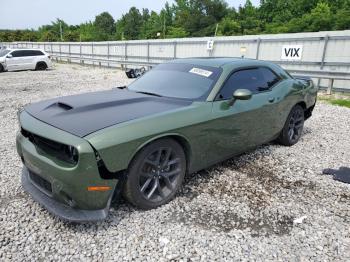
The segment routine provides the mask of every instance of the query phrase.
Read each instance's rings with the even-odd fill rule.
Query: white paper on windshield
[[[193,68],[188,72],[202,76],[207,77],[207,78],[211,76],[213,72],[206,70],[198,68]]]

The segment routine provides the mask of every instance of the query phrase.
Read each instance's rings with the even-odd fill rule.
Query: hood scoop
[[[193,102],[174,99],[155,97],[123,90],[111,90],[64,97],[49,100],[25,106],[26,112],[41,121],[80,137],[83,137],[104,128],[131,120],[140,118],[190,105]]]
[[[73,107],[65,103],[59,102],[55,102],[41,110],[43,111],[50,112],[50,114],[56,114],[64,112],[66,112],[73,109]]]
[[[67,111],[73,109],[73,107],[67,104],[60,102],[59,102],[55,104],[57,105],[55,106],[59,106],[58,107],[63,109]]]

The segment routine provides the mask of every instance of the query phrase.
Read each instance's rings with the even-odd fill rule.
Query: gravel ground
[[[233,260],[350,261],[350,185],[335,181],[329,176],[321,175],[323,168],[349,167],[350,157],[350,109],[323,104],[317,104],[313,117],[306,122],[304,134],[299,144],[289,148],[273,144],[267,145],[198,173],[188,176],[182,190],[172,202],[155,210],[141,211],[124,202],[113,206],[109,218],[104,222],[76,225],[62,222],[50,215],[27,195],[20,186],[21,163],[15,151],[15,134],[18,128],[16,116],[16,109],[23,104],[57,96],[111,88],[128,82],[123,73],[117,70],[82,67],[75,65],[56,65],[55,70],[43,72],[17,72],[0,74],[0,261],[34,260],[100,260],[140,260],[157,261],[180,260],[184,261]]]

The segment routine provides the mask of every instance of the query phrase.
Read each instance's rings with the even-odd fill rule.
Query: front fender
[[[189,140],[187,137],[180,133],[172,132],[164,133],[145,137],[131,141],[106,148],[102,149],[96,149],[99,154],[101,158],[104,162],[108,171],[113,172],[117,172],[128,168],[129,164],[138,152],[147,145],[159,139],[167,137],[176,137],[181,139],[185,141],[189,146],[191,148]],[[92,140],[90,143],[94,143]],[[188,153],[191,155],[191,152]]]
[[[87,136],[85,138],[98,152],[106,167],[111,172],[116,172],[124,170],[128,168],[130,162],[139,150],[149,143],[160,138],[169,136],[176,137],[188,144],[188,147],[201,153],[195,155],[205,154],[205,150],[201,152],[202,145],[207,143],[207,138],[209,134],[201,127],[201,123],[206,122],[211,115],[212,103],[206,102],[199,105],[197,104],[168,113],[160,114],[145,118],[126,122],[97,132]]]

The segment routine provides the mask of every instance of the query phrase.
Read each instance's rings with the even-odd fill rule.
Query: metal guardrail
[[[79,61],[79,63],[84,65],[86,61],[91,63],[94,67],[96,62],[99,67],[103,67],[105,63],[108,67],[112,64],[120,64],[122,69],[126,68],[127,65],[153,67],[160,63],[141,61],[131,61],[123,59],[114,59],[94,58],[90,58],[85,56],[75,55],[66,55],[54,54],[53,57],[57,62],[63,59],[70,63],[74,60]],[[328,86],[325,88],[319,87],[322,89],[326,89],[328,94],[332,94],[333,91],[346,92],[350,92],[350,89],[334,88],[334,80],[350,80],[350,73],[346,72],[329,71],[317,70],[319,71],[311,70],[306,70],[290,69],[292,70],[287,70],[290,74],[295,75],[302,75],[311,77],[311,78],[320,80],[323,79],[329,79]],[[169,58],[156,58],[164,61],[169,60]],[[147,59],[144,57],[137,57],[140,59]],[[114,56],[118,57],[122,58],[122,56]],[[319,86],[319,80],[318,83]]]
[[[334,90],[344,92],[350,92],[350,57],[349,53],[350,31],[339,31],[335,32],[304,33],[300,34],[263,35],[234,37],[219,37],[214,39],[209,37],[185,39],[151,40],[127,41],[93,42],[25,42],[3,43],[12,48],[40,48],[51,54],[56,59],[75,63],[97,65],[103,67],[117,66],[122,68],[142,66],[151,67],[163,62],[182,57],[195,56],[228,56],[242,56],[240,48],[250,51],[244,53],[246,57],[265,60],[281,65],[294,75],[303,75],[313,78],[318,86],[330,93]],[[305,56],[298,60],[286,60],[276,55],[283,45],[296,44],[304,46]],[[208,40],[214,40],[215,48],[211,51],[203,52]],[[342,54],[339,50],[344,50]],[[328,80],[328,84],[324,80]]]
[[[141,62],[137,61],[121,60],[111,59],[95,58],[91,58],[78,56],[60,55],[54,55],[51,57],[57,61],[64,59],[68,62],[71,63],[73,59],[79,61],[79,63],[84,65],[86,61],[91,62],[93,66],[97,63],[99,67],[103,67],[102,63],[107,64],[107,68],[111,64],[120,64],[122,69],[126,67],[125,66],[129,65],[140,66],[148,66],[150,67],[155,66],[160,63],[148,62]]]

